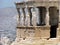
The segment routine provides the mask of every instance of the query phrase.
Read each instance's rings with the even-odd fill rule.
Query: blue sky
[[[0,0],[0,8],[11,7],[15,7],[14,2],[22,1],[24,0]]]

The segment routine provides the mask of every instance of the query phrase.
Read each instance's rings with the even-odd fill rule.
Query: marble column
[[[37,25],[37,19],[36,8],[34,6],[31,10],[32,14],[32,25],[35,26]]]
[[[17,16],[17,24],[20,25],[20,10],[19,12],[20,8],[17,8],[18,15]]]
[[[32,7],[28,8],[30,16],[30,26],[32,26],[32,15],[31,8]]]
[[[23,8],[20,8],[19,12],[20,10],[20,26],[24,26],[24,15]]]
[[[36,13],[37,17],[36,15],[37,19],[37,25],[40,24],[40,15],[39,10],[40,9],[36,8]]]
[[[49,11],[47,7],[46,10],[46,16],[45,20],[46,26],[49,26]]]
[[[25,10],[25,26],[30,26],[30,15],[28,7],[26,7]]]
[[[26,18],[25,14],[26,16],[25,12],[25,8],[23,8],[24,18],[24,26],[26,26],[25,22]]]

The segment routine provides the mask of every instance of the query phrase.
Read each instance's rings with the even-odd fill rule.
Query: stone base
[[[20,41],[16,41],[11,44],[12,45],[59,45],[60,43],[60,39],[58,38],[53,38],[48,40],[46,39],[40,39],[38,40],[34,38],[35,39],[30,39],[28,38],[24,40],[21,39]]]
[[[47,38],[51,37],[50,36],[50,27],[48,26],[49,27],[45,26],[38,26],[32,27],[34,26],[30,27],[18,27],[17,30],[17,37],[21,38],[34,37]]]

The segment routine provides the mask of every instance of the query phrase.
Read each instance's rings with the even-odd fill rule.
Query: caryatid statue
[[[39,13],[38,8],[34,7],[31,9],[32,15],[32,25],[34,26],[38,25],[36,24],[39,23]]]
[[[22,7],[20,10],[20,26],[24,26],[24,13]]]
[[[27,6],[25,9],[25,26],[30,26],[30,14]]]

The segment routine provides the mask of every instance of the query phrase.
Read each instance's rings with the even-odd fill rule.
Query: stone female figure
[[[24,14],[23,9],[20,9],[20,26],[24,26]]]
[[[25,26],[30,26],[30,16],[29,11],[27,6],[25,9]]]
[[[39,23],[39,19],[38,14],[39,16],[38,9],[33,7],[31,10],[32,14],[32,25],[34,26],[38,25],[36,24]]]

